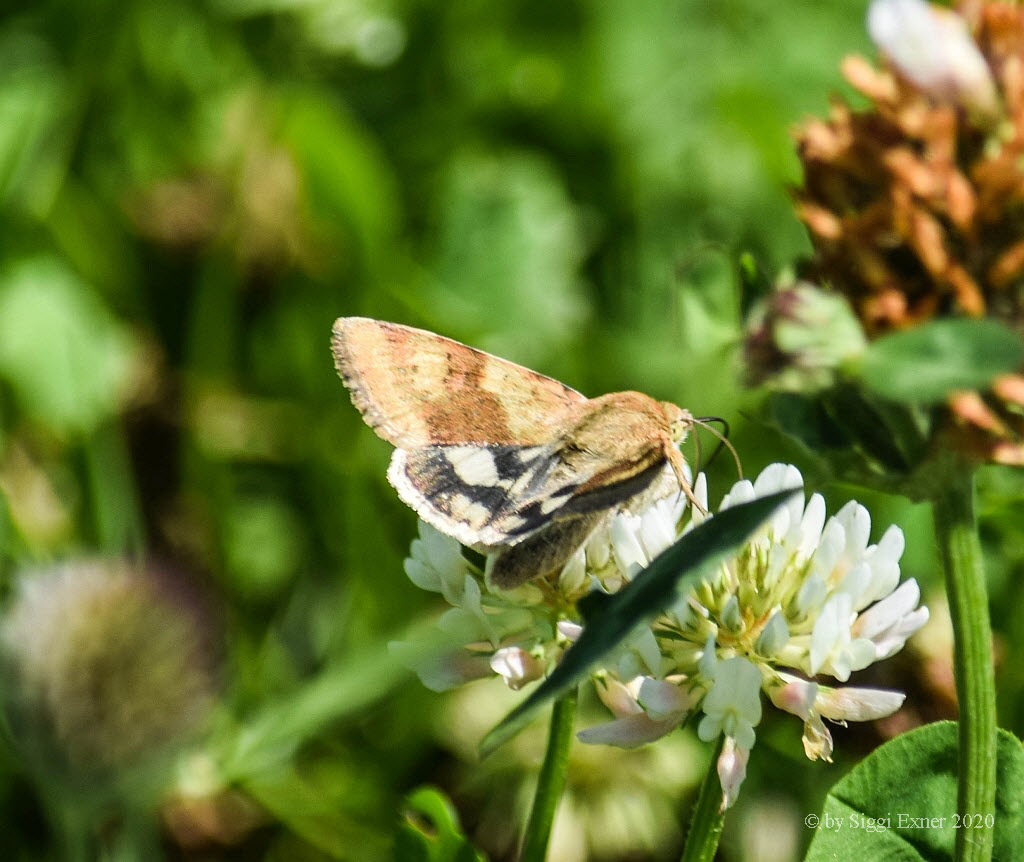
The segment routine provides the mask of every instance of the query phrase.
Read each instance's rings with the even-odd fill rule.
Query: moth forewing
[[[563,566],[605,517],[643,495],[670,464],[683,490],[689,490],[677,444],[693,420],[686,411],[638,392],[619,392],[590,400],[553,379],[430,332],[365,318],[341,318],[334,324],[332,346],[335,362],[357,408],[378,435],[397,446],[387,476],[402,498],[424,521],[468,546],[493,554],[489,573],[495,586],[510,588]]]
[[[511,444],[522,445],[546,443],[558,432],[571,408],[586,401],[580,393],[551,378],[428,331],[366,318],[338,318],[332,329],[332,352],[337,370],[368,425],[385,440],[405,449],[448,443]]]

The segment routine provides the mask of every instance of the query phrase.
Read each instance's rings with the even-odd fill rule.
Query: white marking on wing
[[[459,479],[469,485],[491,487],[497,485],[499,481],[499,475],[493,455],[488,449],[476,446],[455,446],[444,449],[444,453]]]
[[[483,504],[470,498],[466,495],[460,494],[453,499],[453,515],[475,529],[486,524],[492,517],[490,510]]]
[[[516,454],[521,463],[526,464],[535,459],[545,452],[548,447],[544,445],[538,445],[523,448],[518,450]]]

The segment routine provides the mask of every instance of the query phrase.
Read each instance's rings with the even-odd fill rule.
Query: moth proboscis
[[[365,421],[380,437],[396,446],[387,475],[400,497],[428,524],[490,557],[488,576],[496,587],[509,589],[562,567],[609,513],[637,502],[671,467],[681,488],[690,496],[683,458],[677,446],[696,420],[687,410],[630,390],[589,399],[552,378],[431,332],[369,318],[342,317],[333,324],[332,350],[337,369]]]

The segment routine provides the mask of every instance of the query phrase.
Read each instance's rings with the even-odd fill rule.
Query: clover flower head
[[[25,737],[37,741],[29,748],[42,767],[56,766],[60,775],[74,774],[105,778],[158,761],[155,755],[184,741],[202,725],[214,703],[215,683],[209,636],[202,614],[185,586],[159,567],[137,565],[118,560],[72,560],[56,567],[20,573],[11,602],[0,621],[0,644],[12,683],[5,694],[16,721],[23,722]]]
[[[750,385],[766,384],[776,390],[802,392],[818,391],[833,386],[845,366],[856,361],[863,352],[867,342],[860,324],[845,298],[840,294],[826,291],[807,282],[781,283],[753,307],[748,319],[744,341],[744,357],[747,380]]]
[[[904,538],[898,527],[890,527],[876,544],[870,544],[870,516],[864,507],[852,501],[827,520],[823,497],[794,494],[740,550],[722,563],[717,572],[682,597],[652,628],[663,655],[662,675],[623,683],[608,678],[602,682],[616,720],[581,732],[583,742],[632,746],[649,742],[699,712],[698,737],[708,742],[724,734],[726,740],[718,766],[727,805],[735,800],[762,713],[762,691],[774,705],[804,720],[804,747],[809,759],[831,759],[832,740],[824,721],[870,720],[893,713],[904,701],[901,693],[855,688],[831,688],[810,679],[825,675],[846,683],[852,673],[899,651],[909,637],[927,621],[928,609],[919,606],[920,592],[914,579],[899,584]],[[718,511],[786,489],[802,489],[803,478],[794,466],[773,463],[753,481],[738,481],[723,499]],[[706,501],[706,482],[699,476],[694,489]],[[707,518],[695,512],[691,522]],[[677,689],[675,698],[665,687]]]
[[[846,298],[868,341],[947,319],[988,318],[1019,333],[1024,319],[1024,294],[1018,289],[1024,272],[1024,216],[1017,202],[1024,175],[1024,88],[1020,71],[1024,58],[1024,9],[1005,0],[957,0],[949,8],[919,0],[871,0],[866,27],[883,60],[879,65],[861,56],[847,56],[841,65],[844,78],[867,101],[856,108],[840,96],[833,99],[827,118],[806,120],[795,133],[804,182],[794,195],[798,215],[806,227],[814,252],[799,265],[802,276]],[[920,464],[952,449],[975,461],[1024,465],[1024,368],[1011,366],[974,387],[944,394],[944,406],[934,412],[927,437],[942,436],[942,443],[911,452],[908,488],[913,489]],[[810,392],[829,377],[810,377],[802,360],[781,349],[779,331],[755,316],[748,334],[748,356],[766,361],[770,384]],[[857,378],[857,362],[839,367]],[[835,391],[837,407],[846,395]],[[865,439],[865,455],[875,446]]]

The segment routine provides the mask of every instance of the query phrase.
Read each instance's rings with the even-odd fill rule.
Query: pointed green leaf
[[[1024,343],[1016,333],[997,321],[988,319],[944,319],[880,338],[870,344],[862,359],[861,374],[866,385],[879,394],[896,401],[915,403],[939,402],[955,390],[984,388],[997,375],[1017,369],[1024,360]]]
[[[687,588],[702,577],[727,554],[740,547],[749,537],[794,491],[784,491],[727,509],[689,532],[661,554],[624,589],[610,598],[587,623],[577,642],[569,649],[553,672],[529,697],[487,734],[480,747],[482,757],[486,756],[521,730],[541,705],[575,685],[600,659],[624,641],[637,626],[648,621],[674,602],[679,591]]]

